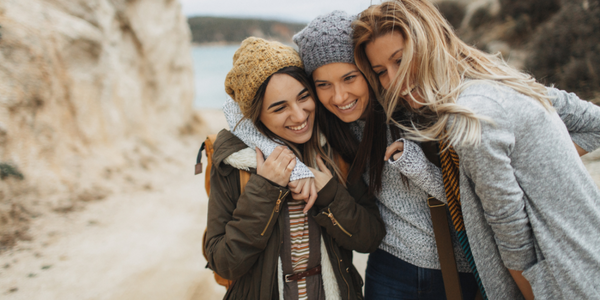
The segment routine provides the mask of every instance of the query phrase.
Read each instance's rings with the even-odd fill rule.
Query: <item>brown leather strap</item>
[[[239,170],[240,180],[240,195],[244,192],[246,184],[247,184],[249,180],[251,175],[252,174],[247,171],[241,170]]]
[[[453,248],[447,214],[446,204],[430,196],[427,201],[430,209],[439,258],[446,296],[447,300],[463,300],[458,271]]]
[[[321,265],[319,265],[306,271],[292,274],[286,274],[284,278],[286,282],[296,281],[307,277],[319,274],[321,274]]]
[[[483,297],[480,290],[478,288],[475,298],[475,300],[483,300]]]

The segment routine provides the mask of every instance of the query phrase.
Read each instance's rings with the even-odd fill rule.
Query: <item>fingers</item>
[[[403,142],[397,141],[387,147],[384,158],[384,162],[385,161],[389,160],[392,155],[397,152],[402,152],[403,150]]]
[[[256,152],[257,168],[257,169],[261,168],[264,163],[264,157],[261,151],[258,147],[255,147]]]
[[[285,152],[283,151],[287,149],[286,148],[282,146],[277,146],[272,152],[269,156],[269,158],[276,159],[280,156],[282,152]]]
[[[316,200],[318,195],[317,193],[317,189],[315,185],[314,181],[311,181],[310,188],[310,196],[307,203],[306,204],[304,210],[303,209],[304,214],[307,214],[310,209],[314,204]]]
[[[286,167],[286,172],[288,176],[288,178],[291,174],[296,165],[296,160],[294,155],[292,154],[288,156],[286,156],[286,160],[287,159],[289,158],[290,160]]]
[[[304,200],[309,198],[310,192],[309,187],[310,189],[310,182],[312,181],[306,181],[302,186],[300,191],[298,193],[298,198],[294,198],[294,199],[299,200]]]
[[[273,151],[265,160],[263,156],[259,157],[259,149],[257,149],[257,174],[282,186],[287,186],[292,172],[296,165],[296,159],[294,153],[284,146],[278,146]]]
[[[317,163],[318,168],[319,166],[320,171],[330,176],[332,176],[332,174],[329,170],[324,162],[320,156],[321,155],[317,155],[316,161]],[[314,172],[313,173],[314,175]]]
[[[273,151],[268,157],[265,161],[267,163],[272,164],[275,166],[281,166],[280,170],[282,170],[287,167],[292,159],[295,159],[295,156],[293,152],[289,149],[283,146],[277,146]],[[295,165],[291,168],[295,167]]]
[[[299,195],[299,193],[301,190],[303,182],[306,179],[298,179],[300,180],[295,180],[288,183],[288,188],[290,189],[292,196],[293,199],[298,200],[302,200]]]

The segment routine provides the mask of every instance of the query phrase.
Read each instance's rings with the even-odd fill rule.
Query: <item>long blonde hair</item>
[[[521,72],[509,66],[497,55],[488,54],[467,45],[456,36],[450,24],[446,21],[433,4],[426,0],[394,0],[371,6],[360,14],[359,18],[353,23],[354,31],[355,58],[357,66],[364,73],[384,107],[388,122],[392,122],[407,132],[410,138],[421,141],[447,139],[451,145],[478,145],[481,138],[481,128],[480,121],[491,121],[478,115],[469,109],[456,103],[458,97],[465,88],[477,81],[466,81],[466,79],[485,80],[507,86],[522,94],[538,100],[549,111],[553,110],[546,88],[529,75]],[[395,78],[387,91],[383,89],[365,54],[365,46],[377,38],[395,31],[404,37],[404,48],[400,65]],[[415,84],[415,90],[424,101],[418,102],[409,92],[408,97],[424,106],[419,112],[429,111],[436,119],[426,126],[404,125],[391,118],[394,111],[403,107],[410,109],[401,98],[401,91],[409,85],[405,83]],[[452,124],[448,124],[453,116]]]

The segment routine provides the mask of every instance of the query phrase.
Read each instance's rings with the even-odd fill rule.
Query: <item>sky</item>
[[[328,13],[334,10],[343,10],[350,14],[356,14],[367,8],[371,4],[378,4],[382,0],[180,0],[184,14],[189,17],[194,16],[217,16],[240,17],[253,17],[265,19],[273,19],[285,21],[307,23],[319,15]]]

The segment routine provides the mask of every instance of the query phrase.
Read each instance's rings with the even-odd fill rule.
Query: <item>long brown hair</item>
[[[323,113],[323,109],[320,109],[314,88],[310,80],[303,69],[298,67],[285,67],[274,73],[265,80],[258,89],[249,109],[249,115],[248,117],[259,131],[264,135],[275,142],[282,143],[294,152],[297,157],[307,166],[317,169],[316,158],[318,154],[328,167],[333,169],[341,183],[345,184],[346,179],[341,172],[339,167],[334,163],[334,158],[336,153],[328,143],[321,145],[321,127],[318,121]],[[307,90],[311,98],[316,102],[315,111],[315,121],[311,138],[306,143],[299,145],[288,141],[278,136],[271,131],[261,122],[260,117],[262,109],[265,92],[271,78],[276,74],[284,74],[293,78],[302,84]]]
[[[424,141],[448,138],[451,145],[471,145],[480,143],[481,133],[480,121],[491,121],[483,117],[477,115],[471,110],[456,103],[457,98],[464,89],[480,80],[484,80],[489,83],[507,86],[522,94],[538,100],[547,110],[552,111],[551,103],[546,88],[529,75],[520,72],[510,67],[497,55],[488,54],[467,45],[458,38],[450,25],[442,16],[432,3],[426,0],[393,0],[374,5],[363,11],[354,23],[353,42],[355,46],[355,59],[358,67],[365,75],[378,97],[382,98],[387,120],[404,129],[411,139]],[[378,38],[391,32],[398,32],[404,39],[404,48],[401,62],[394,80],[387,91],[383,90],[378,77],[372,69],[365,52],[366,45]],[[403,88],[409,84],[415,86],[415,92],[424,100],[418,101],[411,93],[407,95],[411,100],[425,106],[418,113],[428,112],[435,117],[435,121],[426,126],[419,128],[415,125],[405,126],[393,120],[392,115],[400,108],[407,106],[400,95]],[[451,118],[454,117],[453,125],[444,133]]]

